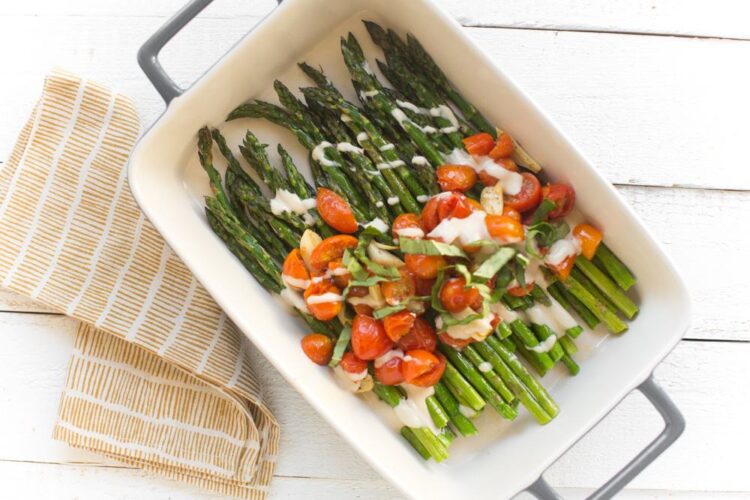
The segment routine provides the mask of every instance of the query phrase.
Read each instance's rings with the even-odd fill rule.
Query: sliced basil
[[[548,198],[544,198],[543,200],[533,213],[530,219],[530,225],[546,220],[549,213],[556,208],[556,203]]]
[[[342,260],[342,264],[346,267],[354,279],[355,280],[364,280],[368,278],[368,274],[357,259],[352,254],[348,248],[344,253]]]
[[[468,259],[468,256],[459,247],[441,242],[432,240],[423,240],[400,237],[399,241],[400,249],[403,253],[408,254],[441,255],[451,257],[458,257]]]
[[[385,307],[377,310],[372,314],[375,319],[382,319],[390,315],[401,311],[406,309],[406,304],[400,304],[398,305]]]
[[[351,327],[347,326],[342,329],[342,330],[337,340],[334,348],[332,357],[329,363],[329,366],[333,367],[337,366],[340,362],[349,344],[351,338],[352,332]]]
[[[526,244],[525,246],[527,253],[540,259],[541,257],[534,246],[534,241],[545,247],[549,247],[555,242],[565,237],[568,233],[570,229],[568,224],[564,220],[552,222],[538,222],[528,227],[526,234]]]
[[[488,280],[492,278],[503,267],[512,259],[516,252],[513,248],[507,247],[502,247],[482,263],[479,267],[473,274],[477,278]]]

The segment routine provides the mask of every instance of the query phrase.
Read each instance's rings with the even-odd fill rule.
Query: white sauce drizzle
[[[530,350],[537,353],[545,353],[551,350],[554,346],[557,340],[557,336],[551,335],[546,339],[535,346],[531,347],[526,346]]]
[[[384,170],[404,166],[407,164],[402,160],[398,159],[392,161],[379,163],[375,166],[379,170]]]
[[[407,228],[402,228],[395,230],[395,233],[400,236],[412,238],[423,238],[425,235],[424,231],[420,228],[410,227],[405,227]]]
[[[282,280],[288,285],[295,288],[304,290],[309,286],[310,280],[295,278],[286,274],[282,274]]]
[[[544,262],[553,266],[559,266],[569,257],[577,256],[581,251],[581,244],[579,240],[570,234],[565,238],[557,241],[553,243],[545,257]]]
[[[328,292],[316,295],[312,295],[306,298],[305,300],[308,305],[339,302],[343,301],[342,295],[332,292]]]
[[[439,132],[446,133],[451,133],[459,131],[459,124],[458,120],[452,110],[445,104],[440,105],[429,110],[429,114],[434,117],[441,117],[447,120],[451,123],[451,126],[441,128]]]
[[[491,324],[494,317],[491,313],[487,315],[474,320],[467,324],[450,326],[446,329],[446,333],[451,337],[455,339],[462,340],[473,339],[481,341],[494,330]],[[468,308],[453,316],[459,319],[463,319],[476,313],[472,309]],[[436,321],[436,325],[440,328],[442,327],[442,320]]]
[[[339,363],[333,370],[336,377],[337,383],[345,389],[350,392],[357,392],[361,384],[361,380],[359,381],[355,381],[351,379],[350,374],[345,371]],[[357,376],[360,374],[355,374],[353,375]],[[367,375],[365,372],[365,377]]]
[[[459,410],[462,415],[468,418],[474,418],[476,415],[476,413],[472,408],[459,404]]]
[[[396,102],[400,108],[409,110],[417,114],[429,115],[431,111],[426,109],[418,106],[410,102],[398,100]]]
[[[379,94],[381,92],[378,90],[371,90],[369,91],[364,91],[360,92],[360,98],[364,101],[373,97]]]
[[[428,235],[428,237],[437,239],[450,244],[458,241],[463,245],[467,245],[480,240],[488,240],[491,238],[485,223],[486,213],[478,210],[473,212],[467,217],[461,219],[455,218],[451,218],[443,219]]]
[[[423,203],[427,202],[428,201],[430,197],[427,195],[420,195],[416,198],[418,202]]]
[[[400,200],[399,199],[397,196],[392,196],[394,197],[390,197],[386,200],[388,204],[388,205],[392,206],[398,204]]]
[[[376,218],[371,221],[363,225],[364,228],[373,227],[382,233],[388,233],[389,227],[381,218]]]
[[[374,367],[377,369],[389,362],[392,359],[396,358],[403,359],[404,355],[403,350],[399,349],[393,349],[388,351],[384,354],[374,360]]]
[[[357,142],[361,145],[362,145],[362,143],[370,139],[367,133],[365,132],[360,132],[356,137]]]
[[[381,208],[384,206],[383,202],[381,201],[377,201],[376,203],[376,207]]]
[[[340,117],[340,120],[344,123],[349,123],[353,120],[347,115],[342,113]]]
[[[282,189],[277,190],[274,198],[270,200],[270,206],[271,210],[274,215],[280,215],[285,212],[292,212],[301,215],[305,224],[310,225],[315,222],[313,218],[308,212],[312,209],[316,207],[316,199],[312,198],[303,200],[295,193]]]
[[[365,151],[363,149],[355,146],[347,142],[337,143],[337,150],[340,152],[361,154]]]
[[[412,165],[423,166],[429,166],[430,164],[426,157],[422,156],[414,156],[411,160]]]
[[[380,151],[386,151],[395,149],[395,145],[391,143],[388,143],[379,148]]]
[[[406,426],[414,428],[427,427],[437,434],[440,432],[433,422],[427,409],[426,403],[426,399],[434,394],[434,387],[429,387],[423,388],[408,384],[400,384],[407,394],[407,398],[401,400],[394,410],[400,421]]]
[[[280,296],[286,303],[304,313],[309,313],[307,306],[302,296],[297,292],[287,287],[280,292]]]
[[[335,147],[330,142],[324,141],[315,146],[312,152],[312,159],[324,166],[337,166],[340,165],[336,162],[327,158],[325,153],[325,149],[329,147]]]
[[[482,362],[478,365],[478,367],[479,371],[483,373],[491,372],[493,368],[491,363],[486,361]]]
[[[519,318],[519,314],[510,309],[504,304],[501,301],[490,306],[491,311],[498,315],[502,321],[509,324]]]

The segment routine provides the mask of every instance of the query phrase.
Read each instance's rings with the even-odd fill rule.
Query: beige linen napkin
[[[74,446],[100,452],[112,458],[219,492],[243,498],[264,498],[272,475],[279,437],[278,424],[261,399],[261,392],[246,359],[246,341],[141,213],[127,188],[126,162],[139,132],[139,120],[131,100],[100,85],[57,70],[46,79],[42,96],[7,162],[0,165],[0,285],[32,298],[81,321],[53,436]]]

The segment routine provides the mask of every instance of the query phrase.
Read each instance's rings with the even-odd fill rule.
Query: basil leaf
[[[442,287],[444,281],[447,268],[439,270],[436,280],[431,290],[431,306],[435,311],[442,312],[446,312],[439,298],[439,293]]]
[[[541,246],[549,247],[556,241],[565,237],[568,233],[570,229],[568,224],[564,220],[553,222],[539,222],[528,227],[526,234],[526,251],[530,254],[536,257],[541,258],[541,257],[534,247],[534,241],[538,242]]]
[[[387,267],[380,264],[376,263],[365,257],[362,261],[369,270],[375,274],[391,280],[396,280],[400,278],[400,274],[397,268],[393,267]]]
[[[487,280],[491,279],[494,275],[512,259],[516,252],[513,248],[507,247],[503,247],[483,262],[475,272],[473,273],[475,277]]]
[[[346,249],[344,255],[342,259],[342,264],[347,267],[348,270],[354,279],[355,280],[364,280],[368,278],[368,274],[357,259],[350,253],[349,249]]]
[[[438,255],[468,259],[468,256],[459,247],[433,240],[423,240],[400,237],[399,242],[401,252],[408,254]]]
[[[543,200],[533,213],[530,219],[530,225],[532,225],[545,220],[550,212],[556,208],[556,203],[548,198],[544,198]]]
[[[334,348],[332,357],[329,363],[329,366],[333,367],[337,366],[340,362],[349,344],[351,338],[352,332],[351,327],[347,326],[342,329],[342,330],[337,340]]]
[[[395,306],[390,306],[379,309],[372,314],[375,319],[382,319],[390,315],[401,311],[406,309],[406,304],[400,304]]]

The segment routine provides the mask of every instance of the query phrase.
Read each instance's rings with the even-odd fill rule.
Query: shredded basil
[[[382,319],[390,315],[401,311],[407,308],[406,304],[400,304],[398,305],[385,307],[377,310],[372,314],[375,319]]]
[[[551,246],[554,242],[564,238],[568,233],[570,229],[568,224],[564,220],[553,222],[538,222],[528,227],[526,234],[526,243],[525,247],[527,252],[534,257],[542,258],[534,246],[534,241],[542,246],[547,247]]]
[[[433,240],[423,240],[400,237],[399,241],[400,249],[403,253],[408,254],[438,255],[468,259],[468,256],[459,247]]]
[[[347,326],[342,329],[342,330],[336,342],[333,353],[332,357],[329,363],[329,366],[333,367],[337,366],[340,362],[349,344],[351,338],[352,332],[351,327]]]
[[[548,198],[544,198],[543,200],[533,213],[530,219],[530,226],[540,222],[546,220],[550,212],[556,208],[556,203]]]
[[[473,273],[474,277],[487,280],[491,279],[494,275],[512,259],[516,252],[513,248],[507,247],[502,247],[496,252],[482,263],[477,270]]]

